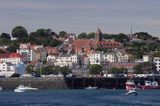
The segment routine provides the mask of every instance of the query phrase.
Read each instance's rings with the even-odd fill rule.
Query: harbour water
[[[76,90],[64,89],[62,90],[45,90],[31,91],[20,93],[15,93],[13,90],[5,91],[0,92],[0,106],[160,106],[160,90],[142,90],[138,91],[138,95],[136,96],[127,96],[125,95],[126,91],[124,90],[113,90],[103,89],[81,90]]]

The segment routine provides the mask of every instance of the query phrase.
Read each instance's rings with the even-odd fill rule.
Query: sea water
[[[126,91],[124,90],[111,90],[105,89],[81,90],[69,90],[65,89],[67,90],[47,90],[29,91],[21,93],[17,93],[13,91],[4,91],[0,92],[0,106],[160,106],[160,90],[144,90],[138,91],[138,95],[137,96],[131,95],[127,96],[125,95]]]

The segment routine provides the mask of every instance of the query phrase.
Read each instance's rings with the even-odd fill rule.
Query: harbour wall
[[[116,89],[125,89],[125,84],[127,80],[127,78],[111,78],[101,77],[103,78],[83,77],[78,78],[76,77],[62,78],[44,77],[35,77],[31,78],[0,78],[0,86],[4,87],[2,88],[7,90],[11,89],[15,89],[17,86],[22,84],[23,85],[29,86],[30,85],[32,87],[36,87],[40,89],[83,89],[89,86],[95,86],[99,88]],[[138,85],[139,84],[144,85],[144,81],[147,80],[153,81],[153,78],[133,78],[134,82]],[[160,77],[155,78],[155,82],[156,80],[160,85]]]
[[[69,88],[66,85],[65,80],[62,78],[44,77],[46,78],[42,77],[38,77],[28,78],[16,78],[10,77],[12,78],[0,78],[0,86],[4,87],[2,88],[7,90],[11,89],[15,89],[17,86],[22,85],[34,87],[41,89],[64,89]]]

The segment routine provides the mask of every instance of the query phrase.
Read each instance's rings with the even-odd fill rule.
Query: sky
[[[160,37],[160,0],[0,0],[0,33],[4,32],[11,33],[12,29],[16,26],[22,26],[26,28],[28,32],[35,31],[40,28],[50,28],[57,33],[60,31],[65,31],[69,33],[74,33],[78,34],[82,32],[96,32],[97,28],[99,27],[103,33],[123,33],[130,34],[132,26],[133,33],[142,31],[147,32],[152,35]]]

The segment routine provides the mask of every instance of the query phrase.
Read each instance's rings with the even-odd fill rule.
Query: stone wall
[[[23,85],[34,87],[41,89],[59,89],[63,88],[66,89],[67,87],[64,79],[62,78],[54,78],[50,77],[48,78],[44,77],[46,78],[41,77],[41,78],[39,77],[35,77],[37,78],[0,78],[0,86],[2,86],[4,90],[5,89],[14,89],[18,86],[22,84]]]

